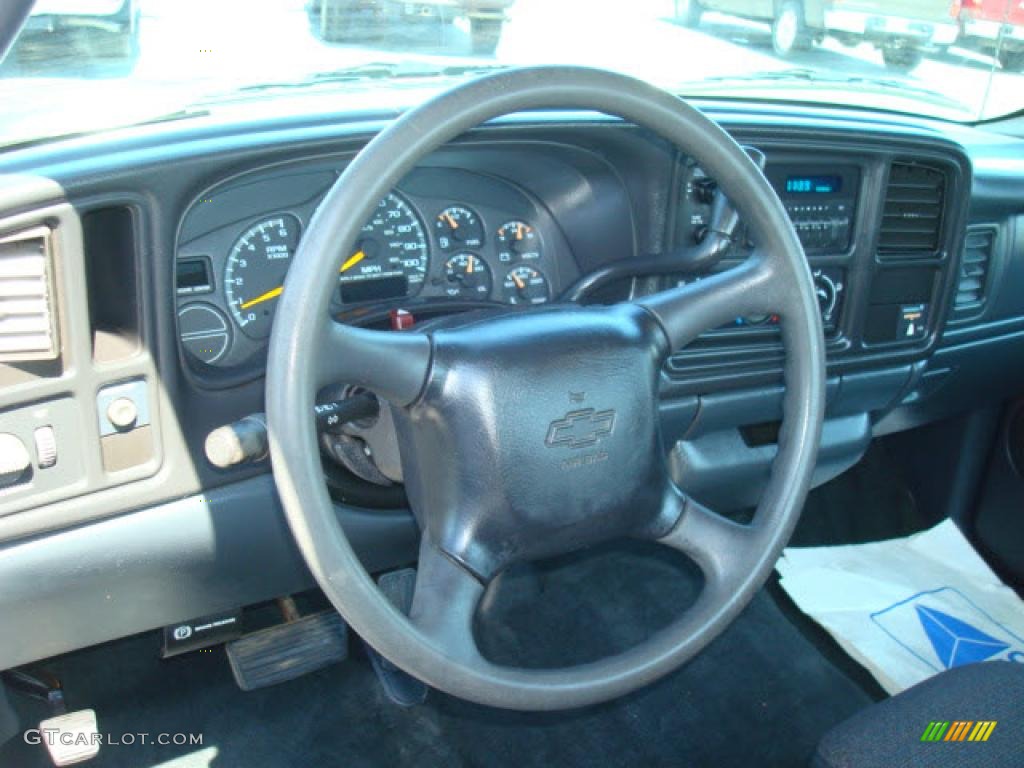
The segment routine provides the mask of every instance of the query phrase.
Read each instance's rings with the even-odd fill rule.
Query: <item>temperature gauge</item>
[[[502,296],[504,301],[510,304],[525,304],[534,305],[546,303],[551,296],[547,279],[540,270],[528,265],[521,265],[509,271],[502,284]]]
[[[490,295],[492,282],[491,272],[487,264],[479,256],[466,252],[455,254],[445,262],[445,273],[447,284],[444,290],[446,295],[453,297],[463,297],[484,299]]]

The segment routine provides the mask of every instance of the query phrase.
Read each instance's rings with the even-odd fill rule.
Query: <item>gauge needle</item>
[[[272,289],[252,299],[241,304],[240,309],[244,310],[269,300],[276,298],[282,294],[283,290],[283,285]],[[359,251],[348,259],[342,266],[339,271],[344,272],[361,261],[366,257],[364,251]]]
[[[523,239],[525,226],[520,223],[517,227],[516,239],[521,241]]]
[[[458,229],[459,226],[456,220],[448,213],[444,213],[443,216],[447,223],[453,230]]]
[[[475,267],[475,263],[474,258],[471,254],[467,260],[467,266],[465,272],[468,274],[472,274]]]
[[[364,251],[360,250],[345,261],[339,271],[343,273],[366,258]]]
[[[513,273],[511,276],[516,285],[519,290],[525,289],[526,285],[524,281],[523,281],[521,277]]]
[[[252,299],[241,304],[240,309],[244,310],[256,305],[280,296],[283,290],[283,286],[278,286]]]

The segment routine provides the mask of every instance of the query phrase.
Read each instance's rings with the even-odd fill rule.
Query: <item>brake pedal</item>
[[[397,667],[378,653],[363,641],[373,668],[387,696],[395,703],[404,708],[424,703],[429,691],[428,686]],[[378,578],[378,586],[384,595],[394,607],[406,615],[410,612],[416,580],[416,569],[409,568],[384,574]]]
[[[245,692],[291,680],[347,658],[347,626],[339,614],[333,611],[325,611],[299,618],[249,634],[229,643],[225,647],[231,669],[237,684]]]

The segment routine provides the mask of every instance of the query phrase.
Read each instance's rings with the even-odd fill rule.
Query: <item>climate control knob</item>
[[[814,276],[815,290],[821,312],[823,319],[830,319],[836,307],[838,298],[838,290],[836,284],[831,278],[820,271],[815,271]]]

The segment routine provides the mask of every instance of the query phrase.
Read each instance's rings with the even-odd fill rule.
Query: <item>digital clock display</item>
[[[837,175],[817,175],[813,176],[790,176],[786,178],[785,188],[786,194],[834,194],[840,192],[842,187],[842,177]]]

